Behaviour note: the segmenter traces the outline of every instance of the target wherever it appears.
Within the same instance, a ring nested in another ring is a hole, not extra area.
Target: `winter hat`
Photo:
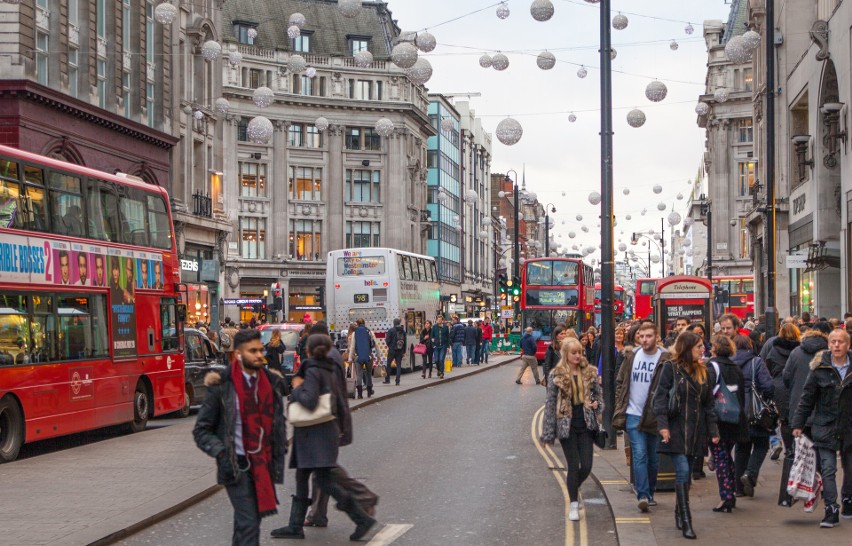
[[[744,326],[745,329],[751,331],[755,329],[755,325],[754,322],[750,321],[747,321]]]

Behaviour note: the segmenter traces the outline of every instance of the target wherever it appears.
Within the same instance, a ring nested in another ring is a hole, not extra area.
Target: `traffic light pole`
[[[514,255],[513,266],[513,280],[520,279],[519,258],[520,236],[519,215],[519,188],[516,179],[513,185],[514,207],[514,247],[513,251]],[[517,303],[513,301],[512,305],[515,324],[512,326],[519,326],[519,307]]]

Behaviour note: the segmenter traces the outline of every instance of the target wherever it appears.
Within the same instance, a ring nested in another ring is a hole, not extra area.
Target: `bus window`
[[[427,277],[425,269],[425,261],[421,258],[417,258],[418,274],[418,280],[422,281],[426,281]]]
[[[142,190],[128,188],[125,195],[121,197],[119,201],[120,217],[122,228],[121,232],[122,238],[122,242],[128,244],[148,246],[148,236],[146,222],[146,205]]]
[[[646,296],[650,295],[654,295],[655,291],[655,281],[647,281],[640,284],[640,295]]]
[[[89,298],[82,295],[74,295],[60,294],[58,298],[59,334],[60,339],[59,346],[59,360],[78,360],[89,358],[93,352],[93,343],[90,317],[88,308]]]
[[[161,298],[160,308],[162,341],[162,351],[176,351],[178,348],[178,333],[176,327],[177,322],[176,315],[176,302],[175,298]]]
[[[402,256],[403,269],[401,272],[401,278],[405,280],[412,280],[412,275],[410,261],[408,256]]]
[[[87,203],[88,225],[88,231],[89,237],[100,240],[108,240],[106,236],[105,218],[103,212],[102,201],[98,186],[99,181],[93,178],[89,178],[87,185]]]
[[[432,272],[432,279],[430,280],[437,281],[438,281],[437,266],[435,261],[430,261],[430,265]]]
[[[109,325],[109,319],[106,309],[106,295],[94,295],[89,297],[89,311],[92,324],[93,334],[92,357],[109,356],[109,341],[108,337]]]
[[[578,280],[578,271],[579,267],[576,262],[560,261],[552,261],[553,273],[553,285],[570,285],[577,284]]]
[[[31,345],[28,316],[27,314],[28,296],[9,293],[0,293],[0,366],[11,366],[17,364],[26,364],[30,362],[29,353],[31,349]]]
[[[34,294],[32,298],[33,302],[33,318],[32,323],[33,341],[32,362],[47,362],[57,360],[57,349],[56,345],[57,331],[55,316],[53,312],[54,298],[53,294]]]
[[[754,281],[750,280],[743,280],[742,283],[743,288],[743,292],[747,294],[753,294],[754,292]]]
[[[165,203],[162,197],[154,195],[147,195],[148,215],[148,220],[151,246],[162,249],[171,249],[172,245],[170,228],[168,215]]]
[[[101,182],[100,187],[100,197],[102,214],[104,221],[104,240],[116,243],[119,239],[119,227],[118,198],[113,189],[113,185]]]
[[[20,199],[20,186],[18,180],[18,166],[15,162],[4,159],[0,159],[0,227],[9,227],[7,228],[19,227],[21,223],[20,214],[18,210]]]
[[[527,285],[533,286],[540,285],[552,285],[552,261],[541,261],[539,262],[533,262],[527,265],[527,275],[526,279]]]
[[[377,302],[386,302],[388,299],[388,292],[387,288],[372,288],[372,301]]]
[[[54,171],[49,173],[48,179],[50,191],[51,216],[55,233],[77,237],[81,237],[85,235],[83,220],[84,219],[81,181],[79,177],[69,175]]]
[[[25,204],[26,214],[20,225],[26,229],[37,231],[48,231],[47,204],[43,172],[40,168],[25,166],[24,169],[25,189],[26,193]]]

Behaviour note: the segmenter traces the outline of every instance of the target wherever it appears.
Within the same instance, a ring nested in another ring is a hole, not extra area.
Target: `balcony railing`
[[[197,190],[193,195],[193,215],[211,218],[212,216],[212,198],[208,195],[204,194]]]

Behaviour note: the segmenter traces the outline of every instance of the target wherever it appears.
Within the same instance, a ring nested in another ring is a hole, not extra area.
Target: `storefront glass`
[[[309,317],[311,322],[315,322],[326,319],[317,296],[311,287],[303,289],[312,291],[309,293],[304,293],[290,292],[288,300],[288,311],[287,322],[304,323]]]
[[[210,294],[207,284],[187,284],[187,326],[194,327],[197,322],[209,323],[210,301]]]
[[[790,288],[790,313],[794,316],[799,315],[803,312],[807,312],[813,315],[814,311],[814,292],[816,276],[814,271],[807,271],[803,268],[789,268]],[[790,254],[797,254],[807,250],[810,246],[810,241],[790,249]]]

